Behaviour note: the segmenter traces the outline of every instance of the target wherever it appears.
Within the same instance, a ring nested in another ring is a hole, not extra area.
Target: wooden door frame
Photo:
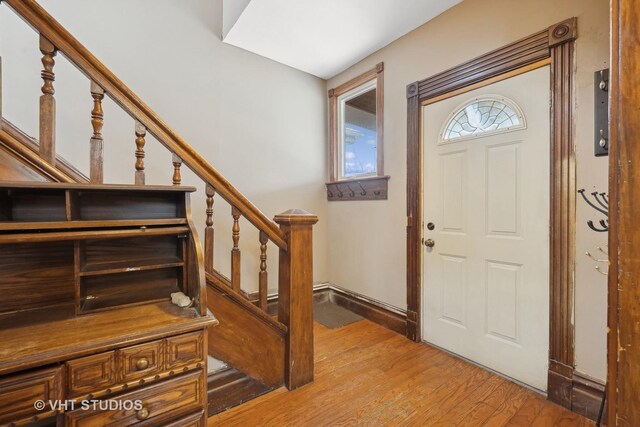
[[[445,97],[472,89],[478,86],[516,74],[520,71],[535,68],[545,62],[550,65],[551,88],[550,137],[551,174],[550,201],[550,328],[548,390],[549,399],[566,407],[571,408],[571,400],[574,362],[574,337],[573,314],[575,241],[575,203],[576,197],[574,131],[574,54],[577,35],[577,18],[574,17],[450,69],[407,86],[407,290],[407,338],[419,342],[421,337],[422,249],[423,228],[422,185],[423,174],[421,133],[422,107]]]
[[[629,0],[611,0],[611,66],[610,79],[609,184],[610,205],[609,220],[608,329],[607,408],[607,426],[637,426],[640,422],[640,407],[637,402],[640,391],[640,380],[637,374],[640,363],[640,337],[637,331],[637,325],[640,320],[639,300],[640,296],[638,254],[640,250],[640,233],[638,226],[640,203],[640,176],[637,171],[640,160],[640,132],[638,128],[640,95],[638,71],[640,67],[640,48],[637,43],[640,33],[640,27],[636,24],[640,16],[640,7],[637,2]]]

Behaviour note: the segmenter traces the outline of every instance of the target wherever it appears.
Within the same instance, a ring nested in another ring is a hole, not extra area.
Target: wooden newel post
[[[318,217],[302,210],[294,209],[278,214],[274,219],[286,236],[287,250],[279,249],[279,284],[278,317],[279,321],[288,327],[285,345],[285,384],[288,389],[292,390],[313,381],[314,371],[313,320],[313,268],[312,231],[313,225],[318,221]]]

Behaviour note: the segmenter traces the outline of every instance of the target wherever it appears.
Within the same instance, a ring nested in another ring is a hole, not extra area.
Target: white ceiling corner
[[[223,0],[223,42],[230,44],[325,79],[330,78],[457,4],[463,0]]]

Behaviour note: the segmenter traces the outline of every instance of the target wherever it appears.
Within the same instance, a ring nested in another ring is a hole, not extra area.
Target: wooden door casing
[[[407,288],[407,337],[416,341],[420,341],[422,270],[422,181],[421,106],[455,93],[462,93],[478,86],[545,65],[551,64],[551,182],[556,183],[551,189],[550,300],[549,381],[549,399],[566,407],[571,407],[574,353],[573,300],[574,285],[573,268],[575,256],[575,221],[568,220],[575,217],[575,160],[573,127],[574,47],[577,36],[577,18],[570,18],[541,31],[438,74],[407,85]]]

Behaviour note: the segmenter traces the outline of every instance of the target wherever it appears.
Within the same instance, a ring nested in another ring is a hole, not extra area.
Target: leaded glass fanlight
[[[467,102],[455,110],[449,117],[440,135],[441,142],[447,142],[462,139],[474,138],[497,133],[526,128],[525,118],[520,108],[512,101],[504,97],[496,96],[486,96],[479,98],[475,98]]]

